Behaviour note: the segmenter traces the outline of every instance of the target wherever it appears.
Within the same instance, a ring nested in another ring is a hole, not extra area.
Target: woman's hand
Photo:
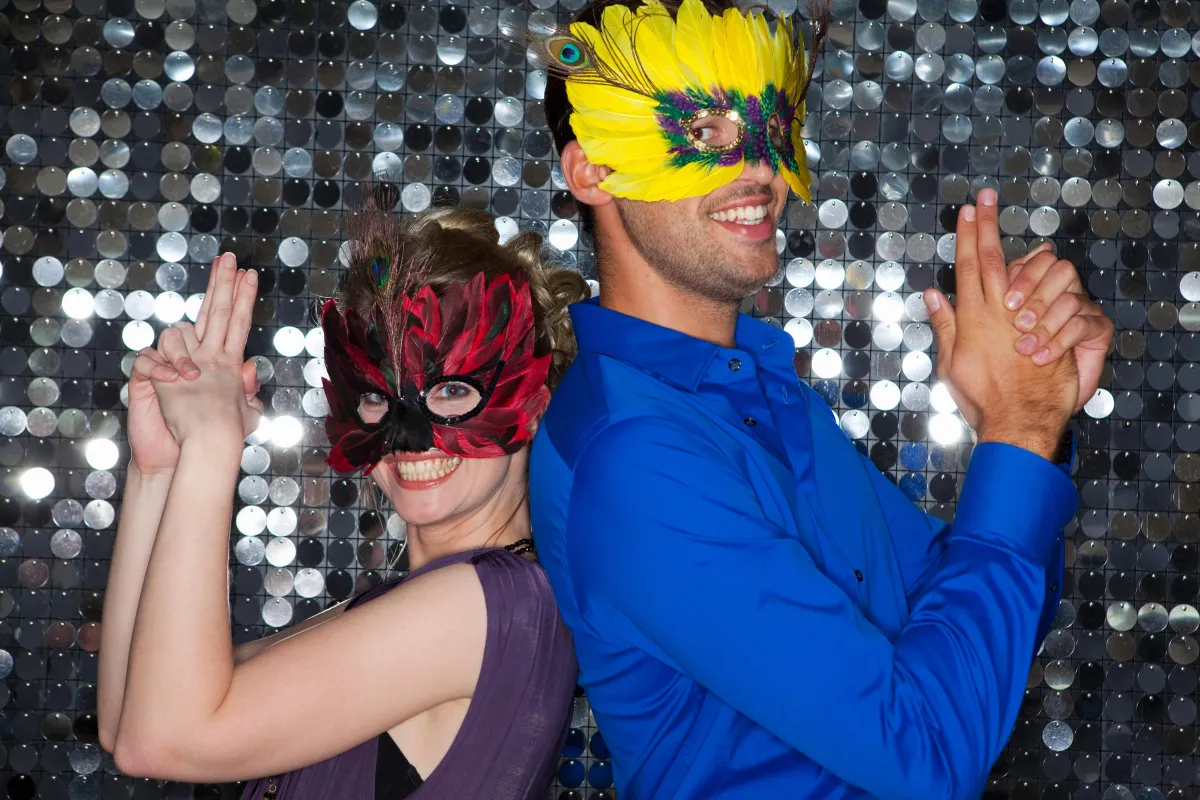
[[[128,389],[128,415],[127,428],[133,466],[143,474],[169,473],[176,467],[179,457],[179,448],[164,421],[157,394],[152,381],[163,383],[175,382],[182,376],[184,380],[193,380],[200,376],[199,368],[185,354],[181,360],[173,360],[151,346],[140,351],[132,366]],[[197,318],[196,331],[198,338],[203,339],[218,270],[219,256],[210,269],[209,280]],[[259,387],[253,363],[247,362],[243,367],[243,385],[247,396],[256,394]]]
[[[161,361],[175,364],[181,373],[197,367],[200,375],[191,380],[160,381],[151,377],[166,426],[178,446],[192,436],[211,436],[227,430],[236,431],[241,438],[256,429],[263,405],[245,390],[243,375],[243,356],[257,289],[256,271],[238,272],[233,254],[223,254],[214,267],[215,277],[203,329],[184,323],[164,331],[160,339],[159,356]]]

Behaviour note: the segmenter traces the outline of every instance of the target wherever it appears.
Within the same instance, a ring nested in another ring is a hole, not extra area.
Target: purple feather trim
[[[756,96],[749,96],[746,102],[746,128],[748,133],[766,132],[763,117],[761,104]],[[756,135],[747,136],[746,159],[752,161],[759,161],[764,160],[764,137]]]
[[[679,121],[665,115],[658,115],[658,121],[659,125],[663,131],[669,135],[684,137],[687,133]]]
[[[680,111],[687,114],[694,113],[699,110],[698,105],[690,98],[686,94],[679,92],[667,92],[665,98],[668,103]]]
[[[720,167],[733,166],[739,164],[744,160],[743,148],[738,148],[721,156],[717,163]]]

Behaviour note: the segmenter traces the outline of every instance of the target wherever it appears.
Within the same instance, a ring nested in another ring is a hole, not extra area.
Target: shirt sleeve
[[[650,652],[848,783],[891,800],[976,798],[1015,721],[1046,589],[1045,550],[1072,510],[1072,499],[1038,471],[1005,476],[1002,495],[993,490],[972,511],[971,493],[940,549],[906,628],[891,642],[816,565],[802,545],[762,517],[754,491],[723,452],[670,420],[634,419],[607,428],[579,454],[567,524],[568,560],[583,615],[593,603],[613,609],[647,640]],[[1002,497],[1007,502],[1002,516],[988,514]]]
[[[928,581],[934,578],[951,532],[951,525],[919,509],[870,462],[867,467],[884,515],[888,519],[907,596],[911,602],[920,597]],[[976,458],[990,476],[1002,476],[999,482],[991,486],[989,491],[1003,493],[1008,491],[1010,483],[1004,476],[1017,474],[1028,467],[1038,474],[1046,474],[1048,469],[1055,469],[1069,477],[1070,465],[1053,465],[1036,455],[1007,444],[989,443],[977,447],[971,463],[976,464]],[[1034,643],[1035,652],[1049,631],[1057,612],[1063,591],[1062,584],[1065,567],[1065,545],[1060,535],[1056,551],[1045,561],[1047,590]],[[1007,517],[1001,509],[1001,521]]]

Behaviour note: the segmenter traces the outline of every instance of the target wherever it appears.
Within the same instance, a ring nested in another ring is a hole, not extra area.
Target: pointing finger
[[[977,250],[981,284],[985,295],[990,300],[1000,300],[1008,287],[1008,275],[1005,258],[1001,242],[998,219],[998,191],[988,188],[980,191],[978,195]]]
[[[232,312],[235,283],[237,279],[236,257],[229,253],[224,253],[218,261],[218,273],[216,279],[205,332],[202,342],[215,351],[223,348]]]
[[[983,290],[980,280],[977,247],[977,211],[974,205],[964,205],[959,212],[956,229],[955,248],[955,288],[961,304],[976,302],[982,298]]]
[[[208,281],[200,308],[197,317],[195,325],[197,337],[202,340],[206,326],[213,291],[218,270],[218,265],[222,256],[218,256],[213,262],[209,271]]]
[[[244,352],[251,324],[258,283],[258,275],[256,270],[251,269],[245,272],[239,285],[226,337],[225,347],[227,352],[236,354],[240,357]]]

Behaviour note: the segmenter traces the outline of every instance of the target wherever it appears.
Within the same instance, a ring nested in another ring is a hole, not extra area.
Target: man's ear
[[[594,207],[606,205],[612,202],[613,196],[597,186],[611,173],[611,168],[591,163],[577,141],[570,141],[560,155],[560,164],[567,184],[575,198],[581,202]]]
[[[550,389],[543,384],[530,400],[531,412],[531,418],[527,428],[531,436],[535,435],[538,429],[541,420],[547,410],[551,395]]]

